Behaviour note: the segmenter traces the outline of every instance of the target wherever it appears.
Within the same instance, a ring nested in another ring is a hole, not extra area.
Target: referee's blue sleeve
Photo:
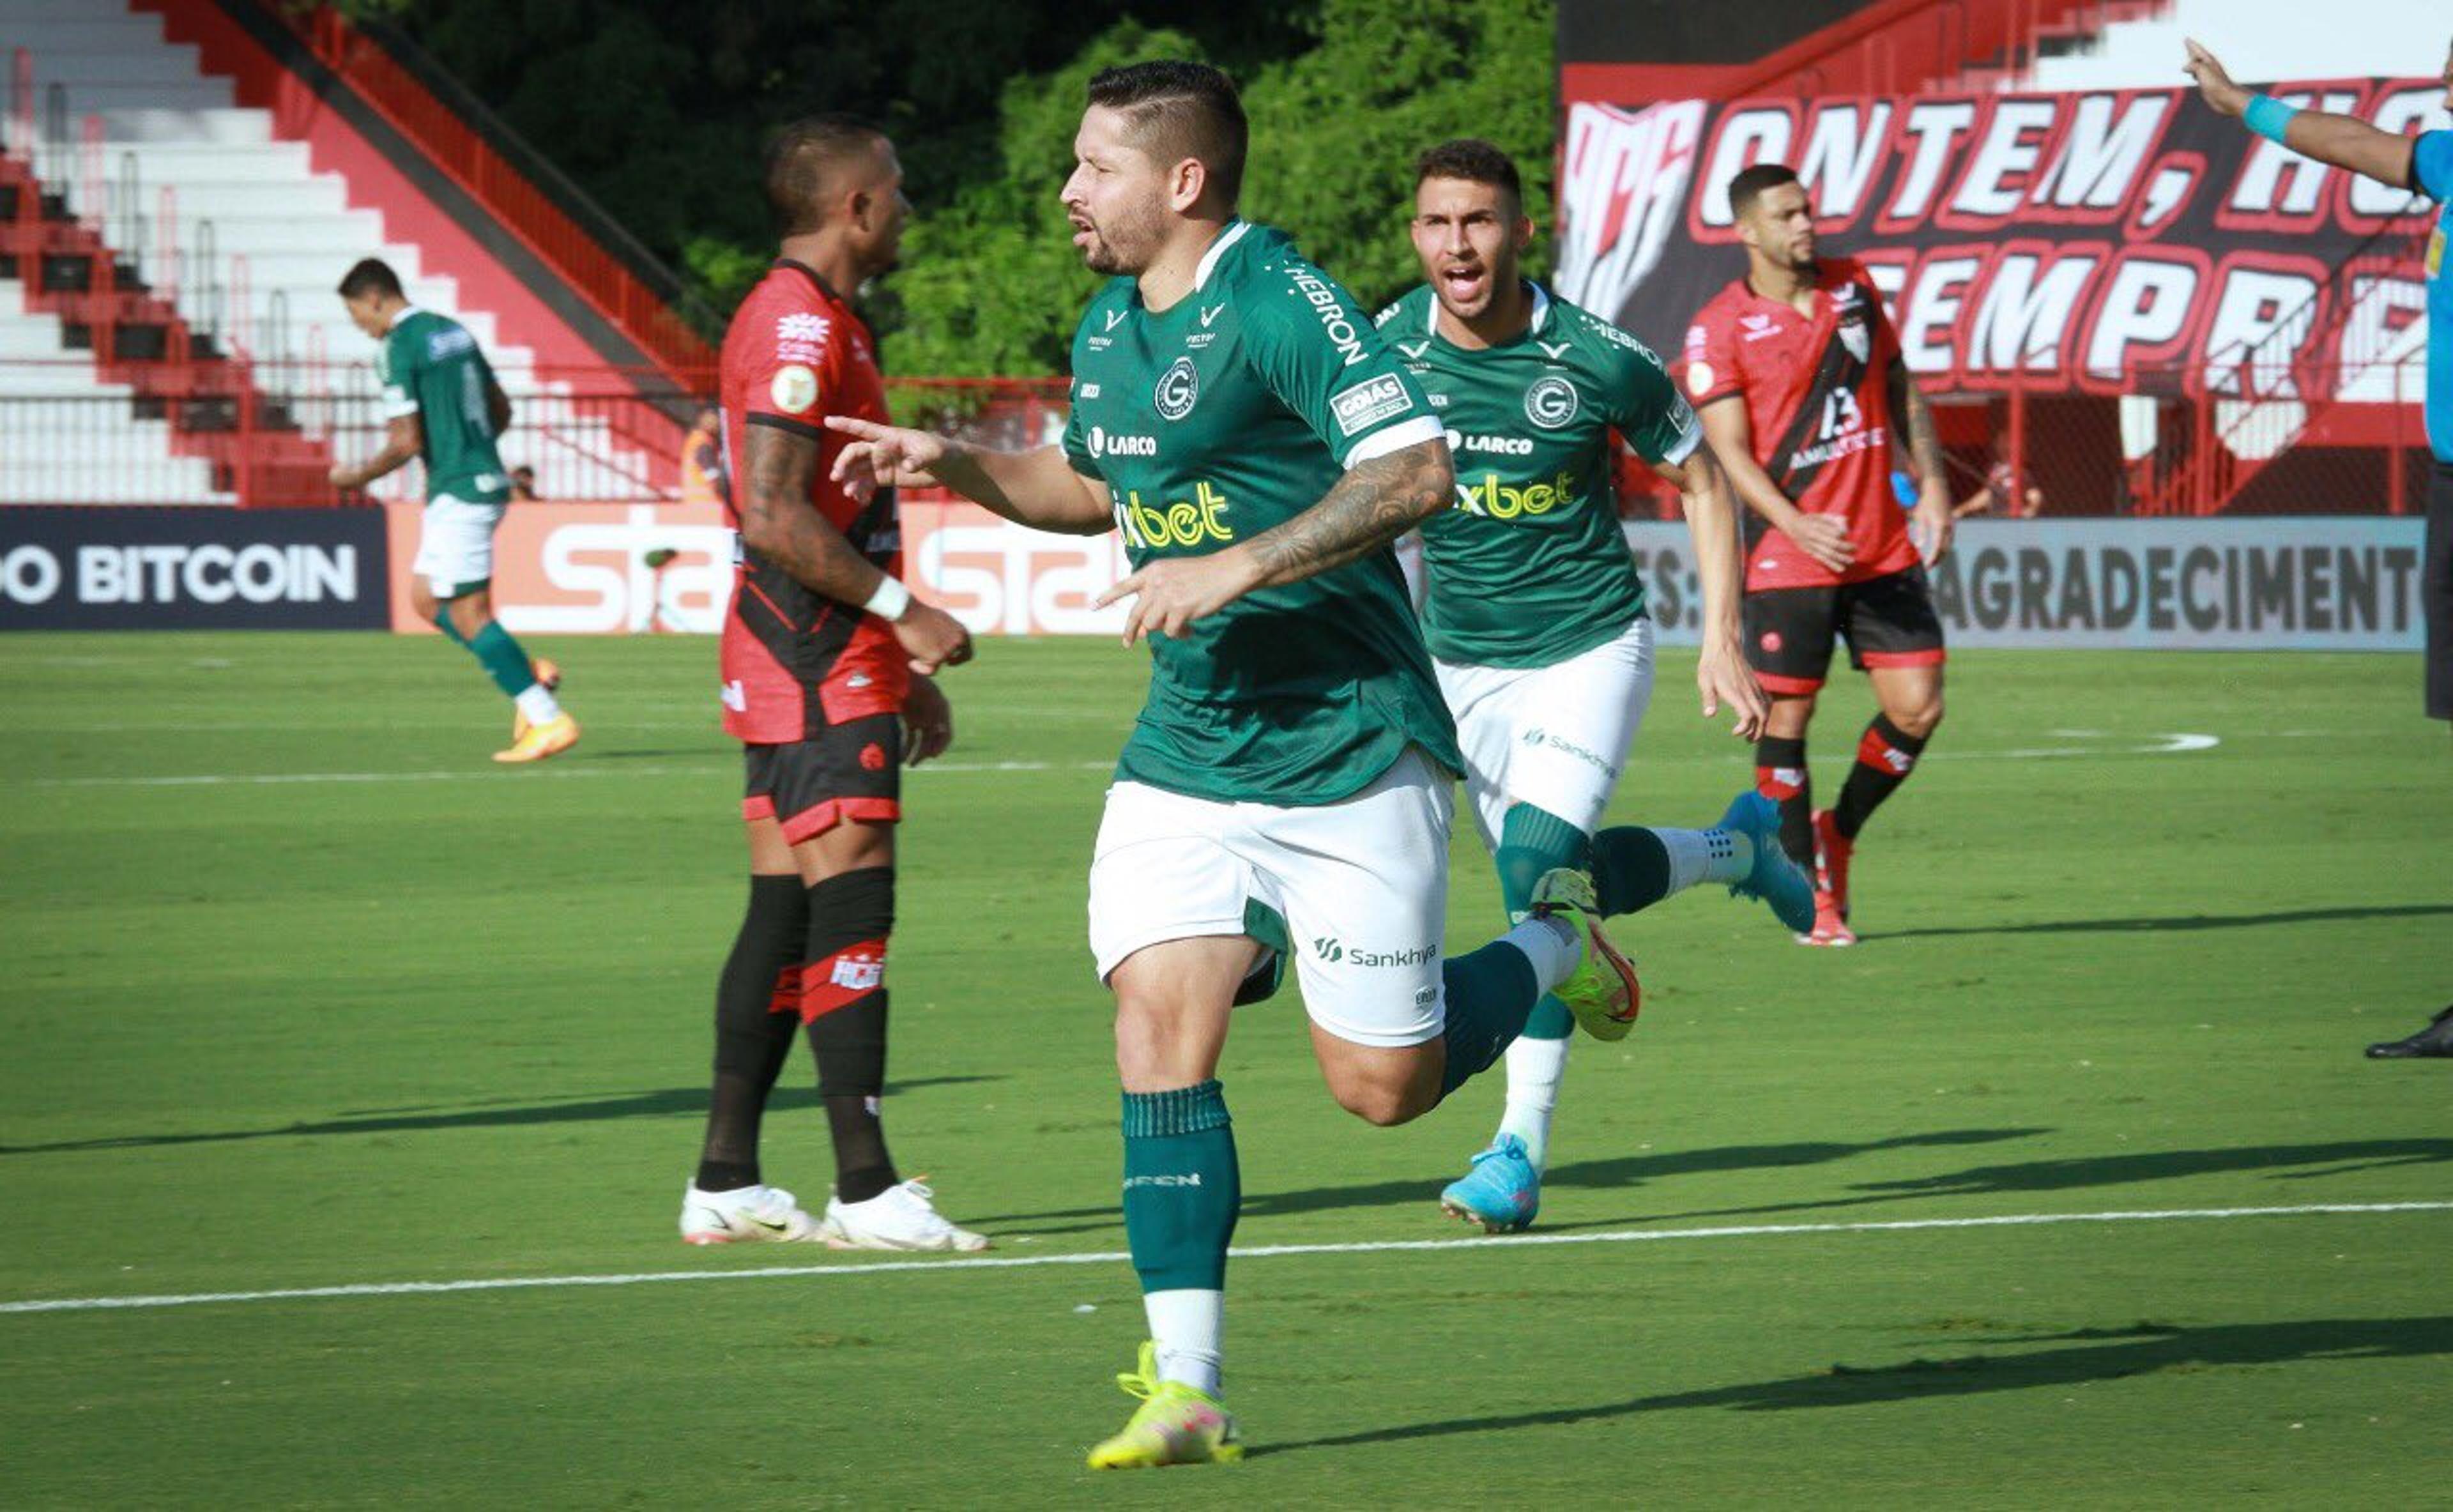
[[[2410,188],[2441,203],[2453,201],[2453,130],[2439,129],[2423,133],[2417,139],[2412,160]]]

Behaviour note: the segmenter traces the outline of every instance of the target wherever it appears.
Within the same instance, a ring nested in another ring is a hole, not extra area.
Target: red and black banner
[[[1694,311],[1745,269],[1725,189],[1736,171],[1762,160],[1793,166],[1813,198],[1825,249],[1864,260],[1890,305],[1910,367],[1954,388],[2127,392],[2163,386],[2259,395],[2319,381],[2346,398],[2393,399],[2391,377],[2423,342],[2424,293],[2416,250],[2426,207],[2422,197],[2301,158],[2212,113],[2189,89],[2044,93],[1665,103],[1637,110],[1581,105],[1570,109],[1561,165],[1557,289],[1665,352],[1679,351]],[[2276,95],[2407,132],[2446,127],[2441,82],[2405,79],[2323,81],[2273,87]]]

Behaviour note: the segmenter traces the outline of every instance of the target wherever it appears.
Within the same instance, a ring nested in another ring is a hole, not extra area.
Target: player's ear
[[[1207,187],[1207,175],[1206,166],[1197,158],[1187,157],[1176,165],[1170,176],[1170,207],[1180,213],[1190,210],[1198,204]]]

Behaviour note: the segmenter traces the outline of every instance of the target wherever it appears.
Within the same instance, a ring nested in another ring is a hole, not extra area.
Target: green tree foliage
[[[1187,0],[1161,7],[1111,0],[702,0],[683,11],[652,0],[350,0],[353,11],[395,24],[437,57],[718,309],[728,311],[764,268],[773,245],[758,183],[759,142],[774,125],[814,109],[847,109],[882,122],[897,138],[917,213],[905,240],[904,268],[871,293],[890,371],[914,374],[1050,374],[1065,370],[1072,325],[1095,284],[1071,249],[1058,200],[1088,77],[1100,68],[1152,57],[1191,57],[1220,63],[1240,80],[1254,131],[1245,211],[1285,229],[1367,304],[1394,296],[1419,275],[1405,233],[1414,154],[1448,136],[1484,135],[1518,157],[1536,225],[1548,224],[1554,115],[1550,5],[1545,0]]]

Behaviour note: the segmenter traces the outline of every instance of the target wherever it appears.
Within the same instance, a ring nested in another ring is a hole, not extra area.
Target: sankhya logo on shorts
[[[1187,355],[1177,359],[1159,379],[1154,395],[1156,411],[1164,419],[1171,422],[1181,420],[1191,412],[1198,394],[1198,372],[1192,359]]]
[[[1348,964],[1365,967],[1394,967],[1419,965],[1436,959],[1439,947],[1435,943],[1396,950],[1374,950],[1359,946],[1349,950],[1335,937],[1323,936],[1314,939],[1312,945],[1320,960],[1331,964]]]
[[[1524,406],[1527,418],[1538,427],[1550,429],[1560,428],[1573,421],[1579,411],[1580,403],[1574,385],[1566,378],[1553,375],[1539,380],[1526,389]]]

